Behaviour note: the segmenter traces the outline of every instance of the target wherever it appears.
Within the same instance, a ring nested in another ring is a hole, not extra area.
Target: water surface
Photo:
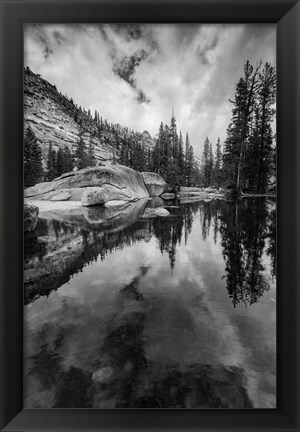
[[[41,213],[36,232],[25,238],[25,359],[24,396],[26,408],[124,408],[147,407],[174,408],[276,408],[276,367],[275,202],[260,198],[233,203],[219,200],[182,204],[170,202],[169,217],[152,217],[158,200],[142,201],[114,209],[84,208],[71,212]]]

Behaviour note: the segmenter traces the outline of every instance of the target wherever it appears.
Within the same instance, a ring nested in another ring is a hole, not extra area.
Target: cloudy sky
[[[179,128],[184,134],[188,132],[196,155],[201,156],[204,140],[206,135],[214,145],[218,137],[224,141],[231,114],[231,105],[228,100],[233,98],[235,85],[243,73],[243,65],[248,59],[254,66],[261,59],[276,64],[276,26],[271,24],[223,25],[165,24],[145,25],[77,25],[26,25],[25,30],[25,64],[57,87],[59,91],[73,98],[74,102],[94,112],[95,108],[107,120],[142,131],[147,130],[153,135],[157,134],[160,122],[169,123],[173,107]]]

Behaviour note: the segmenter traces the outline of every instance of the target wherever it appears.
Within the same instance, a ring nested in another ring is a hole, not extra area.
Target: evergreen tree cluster
[[[212,143],[209,141],[208,137],[205,138],[202,159],[200,185],[204,187],[213,187],[220,188],[222,184],[222,151],[221,147],[220,138],[218,138],[216,145],[215,155],[213,155]]]
[[[234,101],[229,100],[233,105],[231,122],[227,130],[227,137],[224,144],[223,155],[219,137],[216,146],[215,154],[213,154],[212,145],[208,138],[205,139],[202,160],[200,180],[200,185],[206,187],[220,187],[220,186],[240,192],[263,194],[267,193],[270,176],[275,173],[276,160],[275,137],[272,132],[272,124],[275,115],[276,87],[276,72],[274,67],[267,63],[263,66],[261,61],[255,68],[247,61],[244,67],[244,75],[236,85]]]
[[[275,116],[276,86],[276,72],[274,67],[267,63],[263,66],[261,61],[255,68],[247,61],[244,67],[244,75],[236,85],[234,101],[230,101],[233,105],[231,122],[227,130],[227,137],[224,144],[223,167],[223,177],[227,187],[239,191],[262,194],[266,193],[270,176],[275,170],[275,146],[273,142],[274,138],[271,126]]]
[[[60,148],[56,151],[52,148],[52,143],[49,143],[47,163],[47,169],[45,174],[45,180],[50,181],[59,176],[63,174],[74,170],[75,166],[79,170],[87,167],[96,166],[96,161],[93,148],[91,141],[87,149],[86,146],[81,136],[77,143],[76,151],[72,153],[69,147]]]
[[[159,173],[173,188],[179,188],[180,185],[185,186],[192,186],[198,184],[199,171],[195,161],[193,148],[190,143],[188,133],[186,133],[184,144],[182,133],[180,130],[179,135],[177,131],[176,119],[173,112],[171,119],[170,125],[164,125],[162,121],[159,128],[158,137],[154,148],[152,152],[148,157],[149,165],[149,170]]]
[[[138,171],[146,171],[150,168],[149,159],[149,153],[145,147],[136,139],[131,136],[123,136],[121,139],[118,135],[117,141],[116,150],[119,156],[119,163],[123,165],[128,166]],[[115,152],[114,157],[115,159]]]
[[[24,143],[24,186],[27,187],[33,186],[39,182],[43,179],[43,174],[42,153],[36,137],[34,133],[30,127],[28,127],[25,132]]]
[[[51,141],[49,144],[47,162],[46,166],[45,179],[47,181],[51,181],[55,178],[58,177],[64,173],[72,171],[74,167],[74,162],[72,154],[69,147],[65,146],[64,148],[60,148],[56,151],[53,147]]]
[[[119,163],[130,167],[138,171],[152,171],[161,175],[173,188],[178,189],[180,185],[189,186],[197,184],[199,176],[199,171],[195,162],[193,147],[190,143],[188,134],[186,134],[184,146],[182,132],[177,133],[176,119],[173,113],[172,115],[170,125],[164,125],[162,121],[159,128],[157,140],[153,149],[147,148],[137,139],[132,136],[120,136],[117,132],[115,135],[115,151],[119,156]]]

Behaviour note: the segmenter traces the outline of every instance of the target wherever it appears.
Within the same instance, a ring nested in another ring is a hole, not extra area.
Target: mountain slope
[[[109,123],[98,116],[92,117],[90,113],[75,104],[72,99],[65,96],[58,92],[55,86],[51,84],[39,75],[34,73],[27,67],[24,72],[24,114],[25,130],[29,125],[34,132],[41,147],[44,160],[45,162],[47,158],[49,142],[51,142],[55,150],[61,147],[68,146],[74,152],[81,136],[87,147],[91,144],[94,150],[95,156],[98,163],[109,163],[113,157],[113,150],[117,140],[121,140],[125,138],[131,138],[142,144],[146,148],[153,148],[155,142],[147,131],[140,133],[121,126],[118,124]],[[118,153],[116,149],[114,157],[118,158]]]

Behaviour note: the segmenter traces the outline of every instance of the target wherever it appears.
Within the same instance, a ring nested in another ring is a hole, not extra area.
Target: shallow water
[[[276,408],[276,357],[275,202],[260,198],[244,200],[238,204],[218,200],[186,204],[170,203],[170,217],[152,217],[157,201],[141,201],[115,209],[82,209],[72,212],[41,213],[36,232],[25,238],[25,265],[24,404],[26,408],[75,407],[89,408],[143,407],[180,408]]]

